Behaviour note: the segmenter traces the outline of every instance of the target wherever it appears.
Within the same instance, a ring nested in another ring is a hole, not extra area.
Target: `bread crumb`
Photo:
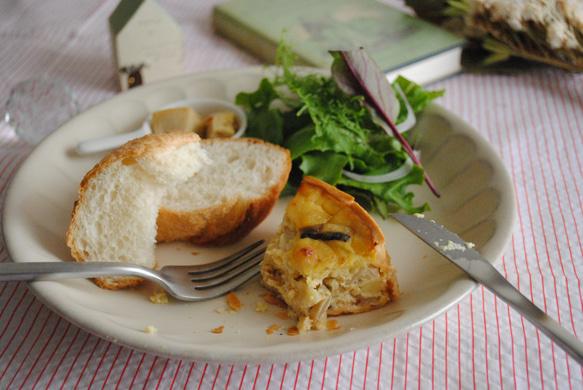
[[[264,302],[260,301],[259,301],[255,309],[256,312],[266,312],[268,309],[267,305]]]
[[[160,291],[154,293],[154,294],[150,296],[150,301],[155,304],[167,304],[169,300],[167,295],[165,291]]]
[[[266,331],[266,333],[271,335],[272,334],[277,330],[281,329],[279,328],[281,327],[277,324],[272,324]]]
[[[228,305],[235,311],[239,311],[241,309],[242,305],[240,301],[234,292],[230,292],[226,297]]]
[[[194,256],[199,255],[199,252],[194,252],[194,251],[190,253]]]
[[[327,326],[327,330],[330,331],[337,330],[343,327],[338,325],[338,321],[334,319],[335,320],[329,320],[326,325]]]
[[[220,313],[218,314],[222,314],[224,311],[225,310],[221,308],[217,308],[216,310],[215,308],[215,312]]]
[[[213,329],[212,332],[212,333],[219,334],[223,333],[224,327],[225,326],[220,326],[218,327]]]
[[[282,308],[287,308],[287,305],[283,301],[276,297],[269,294],[261,294],[260,297],[262,297],[266,302],[270,304],[275,305]]]
[[[287,312],[283,312],[279,311],[275,313],[277,316],[285,320],[289,319],[288,313]]]
[[[145,332],[148,334],[154,334],[158,333],[158,329],[155,327],[151,325],[149,325],[145,327]]]
[[[291,336],[295,336],[299,334],[299,331],[297,326],[292,326],[287,329],[289,335]]]

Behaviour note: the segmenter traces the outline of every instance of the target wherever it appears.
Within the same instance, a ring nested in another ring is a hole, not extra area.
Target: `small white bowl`
[[[189,99],[176,101],[161,107],[156,111],[166,109],[182,107],[190,107],[203,118],[207,117],[214,113],[228,111],[233,112],[236,116],[237,123],[239,127],[233,138],[238,138],[244,135],[247,125],[247,119],[245,113],[239,106],[224,100],[209,98],[199,98],[195,99]],[[77,147],[77,153],[82,155],[110,150],[114,149],[133,139],[152,133],[150,126],[151,114],[140,129],[131,132],[87,140],[80,142]]]
[[[190,99],[173,102],[162,107],[159,110],[183,107],[190,107],[204,119],[205,118],[215,113],[228,111],[232,112],[236,115],[236,119],[238,126],[238,131],[231,138],[239,138],[244,134],[247,124],[247,119],[243,110],[238,106],[232,103],[223,100],[210,98],[199,98],[197,99]],[[150,127],[151,115],[144,124],[145,126]]]

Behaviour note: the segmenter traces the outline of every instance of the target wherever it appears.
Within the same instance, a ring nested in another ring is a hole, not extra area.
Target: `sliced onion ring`
[[[402,166],[391,172],[379,175],[363,175],[349,171],[343,169],[343,175],[353,180],[365,183],[383,183],[397,180],[408,175],[411,171],[414,165],[412,160],[408,157],[405,161]],[[397,125],[395,126],[399,132],[404,132],[414,127],[416,123],[416,117],[404,93],[399,85],[395,84],[396,89],[404,100],[407,111],[407,116],[405,120]],[[381,125],[389,135],[391,134],[390,130],[384,121],[380,121],[379,125]],[[414,151],[418,158],[419,151]]]
[[[397,130],[402,133],[414,127],[416,123],[416,117],[411,106],[406,97],[400,86],[395,82],[395,87],[403,99],[405,103],[407,110],[407,116],[404,121],[396,125]]]
[[[393,181],[397,180],[408,175],[411,171],[413,167],[413,161],[408,157],[403,164],[403,165],[395,170],[384,174],[378,175],[363,175],[352,172],[343,169],[343,175],[353,180],[365,183],[381,183]]]

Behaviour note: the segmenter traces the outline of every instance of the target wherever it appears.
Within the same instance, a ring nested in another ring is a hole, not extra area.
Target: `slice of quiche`
[[[395,267],[391,265],[383,234],[374,220],[351,196],[324,182],[312,177],[304,177],[296,195],[290,202],[276,235],[269,244],[263,261],[261,274],[263,284],[287,304],[290,317],[298,320],[298,331],[326,328],[327,316],[369,311],[377,308],[396,298],[399,293]]]

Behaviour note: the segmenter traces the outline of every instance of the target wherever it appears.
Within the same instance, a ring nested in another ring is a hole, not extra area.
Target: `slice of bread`
[[[162,242],[181,240],[187,240],[200,245],[211,246],[225,245],[241,239],[266,218],[271,211],[287,181],[291,166],[290,154],[287,149],[257,139],[242,138],[238,139],[205,139],[200,142],[213,164],[204,166],[199,172],[184,183],[169,190],[162,202],[157,222],[158,226],[157,241]]]
[[[70,248],[73,257],[79,262],[121,262],[137,264],[151,268],[157,266],[154,254],[157,233],[156,220],[161,202],[168,189],[185,181],[210,162],[201,146],[199,136],[193,133],[173,131],[161,134],[151,134],[129,142],[109,154],[86,174],[79,187],[79,196],[72,213],[72,219],[67,235],[67,244]],[[96,283],[102,288],[116,289],[138,284],[142,280],[134,277],[105,277],[96,279]]]
[[[351,196],[320,180],[307,176],[303,180],[296,195],[288,204],[285,215],[276,235],[269,244],[263,261],[261,273],[263,284],[286,303],[291,317],[298,320],[299,332],[326,328],[328,316],[369,311],[377,308],[398,297],[399,290],[395,267],[391,263],[385,245],[384,235],[375,221]]]

